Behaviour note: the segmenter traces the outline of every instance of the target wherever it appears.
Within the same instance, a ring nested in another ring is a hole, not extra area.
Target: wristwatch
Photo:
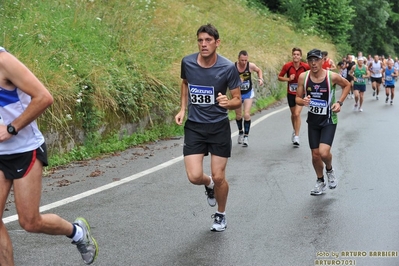
[[[7,132],[12,135],[17,135],[18,133],[15,128],[15,127],[11,125],[11,123],[7,125]]]
[[[343,104],[343,102],[339,101],[336,102],[340,104],[341,107]]]

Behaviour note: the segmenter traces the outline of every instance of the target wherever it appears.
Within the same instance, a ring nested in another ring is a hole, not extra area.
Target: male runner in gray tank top
[[[241,97],[240,90],[241,80],[237,70],[232,62],[216,53],[216,49],[220,44],[219,33],[213,25],[209,24],[200,27],[197,32],[197,39],[199,52],[183,57],[181,65],[181,108],[175,119],[177,124],[182,125],[187,107],[188,117],[184,127],[184,146],[183,150],[185,166],[188,178],[191,183],[205,186],[208,203],[211,207],[218,205],[216,213],[212,216],[214,220],[211,231],[224,231],[227,227],[225,211],[229,187],[225,174],[228,157],[230,157],[232,145],[230,123],[228,117],[228,110],[233,110],[241,106]],[[203,158],[211,152],[211,176],[203,173]],[[231,100],[226,96],[227,88],[231,93]]]

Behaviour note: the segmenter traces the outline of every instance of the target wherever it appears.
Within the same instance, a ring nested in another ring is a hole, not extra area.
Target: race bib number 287
[[[215,100],[214,91],[214,87],[212,86],[205,86],[188,84],[188,86],[190,94],[190,98],[191,104],[214,104]]]
[[[311,99],[309,106],[309,112],[318,115],[325,115],[327,114],[327,110],[328,106],[327,101],[323,100],[315,99]]]

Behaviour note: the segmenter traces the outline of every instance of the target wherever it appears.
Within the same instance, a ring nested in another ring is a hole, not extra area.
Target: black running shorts
[[[382,82],[382,77],[377,78],[375,77],[371,77],[371,81],[372,83],[375,82],[379,84],[383,83]]]
[[[291,94],[287,93],[287,101],[290,108],[295,107],[296,105],[296,95]]]
[[[308,137],[309,145],[311,149],[318,149],[321,142],[328,145],[331,147],[334,139],[337,124],[330,124],[326,126],[320,126],[312,125],[308,124]]]
[[[7,155],[0,155],[0,169],[4,174],[6,179],[12,180],[13,179],[18,179],[23,177],[27,175],[33,166],[36,160],[37,159],[43,163],[43,167],[48,165],[46,144],[44,142],[38,149],[31,151],[22,153]]]
[[[231,156],[232,145],[230,123],[227,118],[217,123],[198,123],[188,120],[185,122],[184,131],[184,141],[183,154],[184,156],[196,154],[201,154],[208,155],[208,153],[218,156],[227,158]]]

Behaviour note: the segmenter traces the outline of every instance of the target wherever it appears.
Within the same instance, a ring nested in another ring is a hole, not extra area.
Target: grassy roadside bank
[[[301,47],[305,52],[315,47],[328,51],[332,58],[335,54],[335,48],[329,41],[317,36],[311,36],[305,31],[298,32],[283,16],[272,14],[254,0],[235,0],[231,1],[155,0],[120,1],[75,0],[41,1],[17,0],[0,2],[3,33],[0,37],[0,44],[16,56],[30,68],[53,94],[56,103],[38,120],[41,131],[54,137],[48,139],[51,166],[61,165],[74,160],[80,160],[123,149],[138,143],[180,134],[182,129],[174,125],[173,118],[179,106],[180,72],[180,60],[185,55],[197,51],[195,32],[201,24],[212,23],[219,29],[222,42],[219,53],[233,61],[237,58],[238,51],[245,49],[249,52],[250,60],[262,68],[266,85],[258,91],[258,108],[262,109],[271,101],[277,100],[285,84],[276,82],[276,76],[284,63],[290,59],[290,52],[293,46]]]

